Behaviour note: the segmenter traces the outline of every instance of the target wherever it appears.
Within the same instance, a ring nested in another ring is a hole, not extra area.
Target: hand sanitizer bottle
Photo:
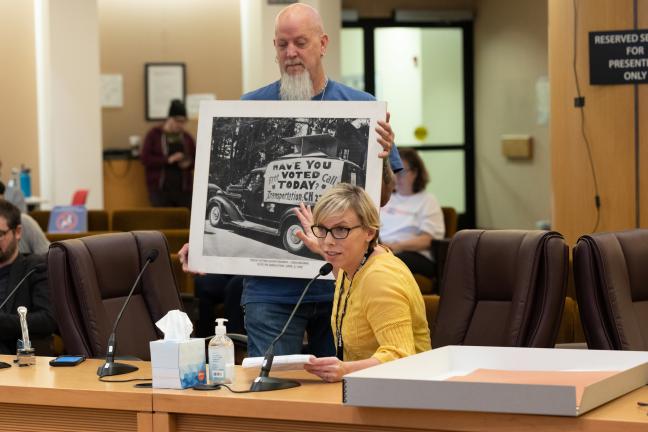
[[[223,318],[216,319],[217,325],[215,328],[215,337],[211,339],[208,349],[209,365],[209,382],[213,384],[233,383],[234,379],[234,345],[232,340],[226,336],[226,328],[224,324],[228,320]]]

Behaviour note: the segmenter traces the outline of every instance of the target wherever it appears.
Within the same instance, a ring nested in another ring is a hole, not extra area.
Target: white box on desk
[[[153,388],[161,388],[182,389],[206,383],[205,354],[205,341],[201,338],[178,341],[168,340],[159,340],[150,342],[151,361]]]
[[[489,347],[457,346],[447,346],[349,374],[343,377],[343,403],[355,406],[474,411],[577,416],[648,383],[648,352]],[[516,371],[619,371],[616,374],[586,386],[579,406],[576,399],[576,388],[571,385],[549,385],[445,381],[450,377],[469,373],[477,369],[492,369]]]

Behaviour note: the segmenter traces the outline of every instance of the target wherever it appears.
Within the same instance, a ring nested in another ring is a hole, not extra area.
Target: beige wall
[[[135,135],[143,136],[154,123],[145,121],[144,64],[148,62],[184,62],[186,66],[186,77],[187,93],[215,93],[218,99],[239,99],[242,89],[240,19],[238,0],[136,0],[99,0],[101,74],[122,74],[124,82],[124,108],[106,108],[102,110],[104,148],[128,148],[128,136]],[[191,121],[188,128],[195,137],[196,122]]]
[[[520,1],[498,0],[478,0],[475,25],[475,125],[476,159],[477,226],[487,228],[503,228],[534,229],[536,221],[551,218],[550,157],[548,126],[537,124],[536,83],[539,77],[548,75],[547,34],[547,0]],[[511,161],[503,156],[501,150],[501,138],[502,134],[527,134],[533,137],[533,159],[529,161]]]
[[[0,106],[0,121],[3,127],[2,139],[0,139],[0,159],[2,163],[2,180],[6,183],[9,179],[12,167],[19,167],[22,162],[32,169],[32,194],[39,195],[39,187],[36,88],[34,22],[33,2],[29,1],[0,0],[0,49],[0,57],[2,61],[2,79],[0,79],[0,92],[2,99]]]

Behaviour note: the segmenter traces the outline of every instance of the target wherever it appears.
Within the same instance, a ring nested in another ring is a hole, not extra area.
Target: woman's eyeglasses
[[[327,228],[322,226],[316,225],[311,226],[311,230],[316,237],[322,239],[326,238],[327,234],[331,233],[332,237],[339,240],[347,238],[351,230],[361,227],[363,225],[359,225],[352,227],[339,227]]]

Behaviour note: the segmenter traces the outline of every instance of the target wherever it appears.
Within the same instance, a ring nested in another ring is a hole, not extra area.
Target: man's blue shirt
[[[278,303],[295,304],[309,280],[303,279],[271,277],[245,277],[245,288],[242,295],[241,304],[262,302],[267,303]],[[323,92],[316,95],[311,99],[315,101],[376,101],[375,97],[368,93],[357,90],[330,79]],[[333,297],[334,285],[332,281],[318,281],[312,284],[303,302],[315,302],[332,301]],[[241,100],[280,100],[280,82],[276,81],[268,85],[243,95]],[[390,164],[394,173],[403,169],[402,162],[394,144],[389,155]]]

